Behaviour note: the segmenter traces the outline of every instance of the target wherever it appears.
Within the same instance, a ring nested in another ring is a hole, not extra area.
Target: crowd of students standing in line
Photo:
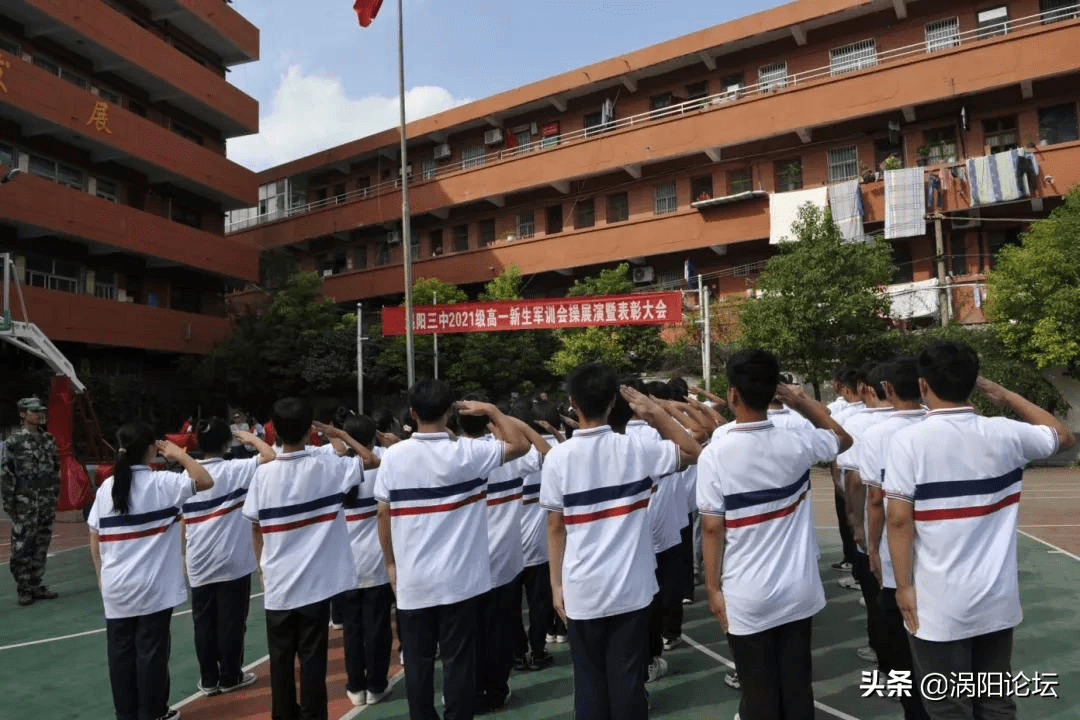
[[[91,549],[105,605],[110,678],[118,720],[172,720],[180,711],[168,707],[171,609],[185,602],[187,565],[202,693],[213,696],[252,684],[256,675],[243,671],[243,640],[253,573],[258,572],[263,586],[274,720],[327,718],[326,670],[331,601],[343,626],[348,695],[354,705],[375,704],[387,695],[394,606],[411,719],[435,719],[434,672],[437,655],[443,665],[443,718],[455,720],[507,707],[511,669],[541,669],[552,664],[544,643],[565,633],[570,643],[576,718],[632,720],[649,716],[646,683],[666,673],[662,652],[680,642],[683,599],[693,594],[692,511],[700,511],[700,549],[709,606],[729,640],[742,690],[738,720],[813,719],[811,622],[825,603],[809,492],[811,467],[836,461],[838,519],[855,547],[849,561],[866,604],[871,657],[884,672],[1008,671],[1013,627],[1020,621],[1015,548],[1016,512],[1023,465],[1072,444],[1074,438],[1052,414],[978,376],[978,356],[962,343],[934,343],[919,354],[836,376],[845,404],[827,408],[781,378],[776,358],[763,350],[743,350],[727,361],[728,396],[702,404],[682,381],[642,384],[591,362],[576,369],[566,380],[572,420],[544,401],[501,409],[479,395],[460,400],[439,380],[422,380],[409,390],[409,432],[404,440],[364,416],[345,416],[337,427],[316,422],[306,400],[285,397],[274,404],[272,421],[279,448],[214,418],[197,426],[201,461],[136,422],[118,432],[118,462],[90,511]],[[905,718],[1014,717],[1012,700],[986,697],[921,701],[917,696],[903,704]],[[976,384],[986,396],[1023,419],[979,418],[966,401]],[[252,458],[227,459],[226,450],[235,440],[256,450]],[[158,453],[184,472],[151,470]],[[309,445],[313,426],[328,443]],[[522,594],[528,603],[528,632],[522,621]]]

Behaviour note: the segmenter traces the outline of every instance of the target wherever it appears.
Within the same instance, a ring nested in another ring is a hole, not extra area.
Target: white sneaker
[[[734,720],[740,720],[740,714],[737,712],[734,717]]]
[[[368,690],[366,694],[366,701],[367,705],[373,705],[380,702],[389,695],[392,687],[388,686],[383,691],[378,693]]]
[[[864,608],[866,607],[866,602],[864,597],[860,597],[858,603]]]
[[[253,672],[247,671],[249,672],[244,672],[240,680],[237,684],[230,686],[220,686],[220,692],[224,694],[235,691],[253,684],[257,681],[257,675]]]
[[[676,637],[665,639],[663,643],[663,647],[665,651],[670,651],[683,644],[682,636],[676,636]]]
[[[653,682],[663,677],[668,673],[669,667],[667,661],[660,657],[654,657],[648,668],[647,683]]]
[[[556,642],[556,635],[548,632],[545,636],[545,642],[548,644],[552,644]]]
[[[343,624],[335,623],[332,619],[329,623],[329,628],[335,630],[339,630],[343,628]]]
[[[876,653],[870,646],[864,646],[857,649],[856,653],[859,658],[869,663],[876,664],[878,660]]]
[[[853,577],[848,576],[840,579],[837,581],[837,585],[842,588],[849,589],[858,590],[862,589],[860,585]]]
[[[741,683],[736,670],[728,670],[724,676],[724,683],[730,687],[737,690],[741,689]]]
[[[558,644],[565,644],[567,641],[567,635],[555,635],[554,643]]]
[[[366,705],[366,694],[363,690],[356,692],[346,690],[346,694],[353,706],[360,707]]]

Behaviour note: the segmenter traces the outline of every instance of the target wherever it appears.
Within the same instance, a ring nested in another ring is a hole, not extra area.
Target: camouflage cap
[[[32,412],[44,412],[46,407],[37,396],[24,398],[19,400],[17,404],[18,410],[21,412],[27,411]]]

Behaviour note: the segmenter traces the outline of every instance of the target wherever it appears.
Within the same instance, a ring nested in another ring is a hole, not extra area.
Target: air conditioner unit
[[[387,232],[386,241],[387,245],[396,245],[401,243],[401,230],[392,230]]]
[[[653,266],[641,266],[632,269],[632,281],[635,283],[650,283],[654,281],[655,274]]]
[[[446,143],[435,146],[433,156],[435,160],[440,160],[449,159],[451,156],[451,148],[449,144]]]
[[[333,270],[328,268],[329,269],[325,269],[321,272],[321,276],[325,278],[333,275]]]
[[[485,145],[493,145],[503,142],[503,132],[501,128],[496,128],[485,131],[484,136],[484,141]]]

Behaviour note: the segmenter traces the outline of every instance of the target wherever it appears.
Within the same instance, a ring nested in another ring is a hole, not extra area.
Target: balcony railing
[[[810,70],[771,77],[755,84],[726,89],[720,93],[617,119],[564,134],[542,137],[528,143],[443,164],[436,168],[425,168],[419,181],[415,172],[409,172],[410,184],[421,184],[487,164],[549,150],[563,144],[596,137],[604,133],[649,124],[692,113],[715,109],[735,101],[758,95],[772,95],[819,80],[869,68],[885,62],[922,57],[928,54],[993,39],[1020,30],[1080,17],[1080,2],[1069,6],[1057,8],[993,25],[992,36],[984,26],[952,35],[955,41],[950,48],[943,48],[938,40],[928,40],[878,53],[872,58],[864,58],[856,65],[848,63],[841,68],[835,63]],[[237,232],[265,223],[305,214],[354,200],[361,200],[400,190],[400,178],[394,178],[374,185],[350,191],[307,204],[294,205],[287,211],[277,210],[228,223],[226,233]]]

